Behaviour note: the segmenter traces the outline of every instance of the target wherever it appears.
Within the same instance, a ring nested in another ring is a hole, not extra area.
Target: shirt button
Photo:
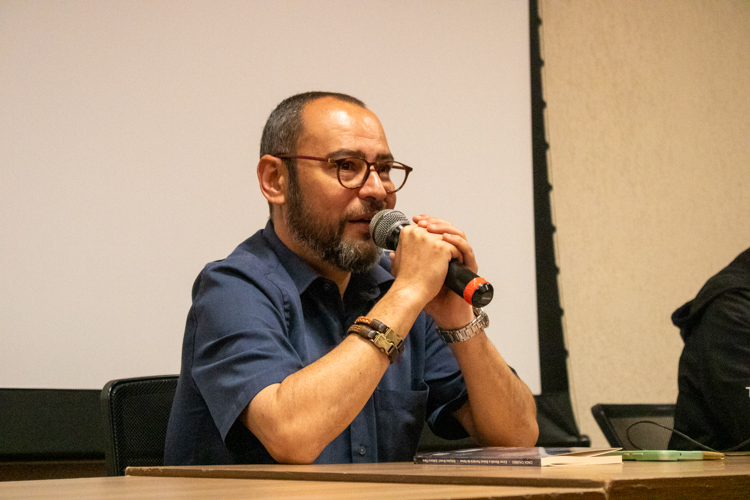
[[[358,450],[360,455],[363,456],[366,454],[366,447],[363,445],[361,445]]]

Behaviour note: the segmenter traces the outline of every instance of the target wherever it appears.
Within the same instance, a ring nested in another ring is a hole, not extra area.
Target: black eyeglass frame
[[[387,194],[395,193],[403,188],[413,168],[406,165],[400,162],[389,160],[378,162],[370,162],[363,158],[359,157],[329,158],[316,157],[300,155],[279,154],[270,155],[280,159],[303,159],[330,163],[336,165],[337,169],[337,178],[341,186],[347,189],[359,189],[366,184],[370,172],[374,169],[378,175],[386,164],[393,168],[405,171],[404,179],[400,186],[391,191],[386,190]],[[357,186],[350,187],[345,185],[340,178],[341,164],[347,160],[352,159],[363,161],[368,167],[362,180]]]

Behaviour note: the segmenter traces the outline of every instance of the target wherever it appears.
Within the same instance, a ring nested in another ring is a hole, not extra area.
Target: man
[[[403,228],[397,250],[384,258],[369,236],[369,222],[378,211],[395,206],[397,192],[412,169],[393,160],[380,121],[363,103],[347,95],[315,92],[289,97],[273,111],[264,129],[257,172],[261,191],[272,209],[269,224],[237,248],[227,259],[207,265],[196,281],[183,346],[182,368],[168,431],[165,464],[254,463],[332,463],[412,460],[425,419],[440,437],[460,438],[470,434],[486,445],[533,446],[538,434],[533,396],[496,351],[483,332],[484,313],[477,318],[471,306],[443,287],[449,261],[455,257],[476,272],[475,256],[463,233],[445,221],[425,215],[413,217],[416,224]],[[469,339],[446,345],[435,329],[461,331],[443,336]]]
[[[679,365],[678,378],[679,393],[676,405],[674,428],[695,441],[719,451],[727,450],[743,443],[740,449],[750,451],[750,381],[750,249],[747,249],[716,275],[707,281],[696,297],[675,311],[672,316],[673,323],[678,327],[685,344]],[[669,444],[670,449],[688,450],[703,449],[698,445],[674,433]]]

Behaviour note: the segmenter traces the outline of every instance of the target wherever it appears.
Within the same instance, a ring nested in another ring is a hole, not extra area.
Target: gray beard
[[[290,179],[288,194],[288,203],[285,217],[291,236],[313,254],[317,258],[336,267],[341,270],[352,273],[358,273],[365,272],[373,268],[383,255],[383,251],[374,244],[369,233],[364,241],[350,242],[343,241],[343,235],[348,219],[361,214],[348,213],[338,220],[338,224],[327,225],[309,216],[304,197],[296,180]],[[384,201],[368,201],[362,214],[382,210],[385,206]]]

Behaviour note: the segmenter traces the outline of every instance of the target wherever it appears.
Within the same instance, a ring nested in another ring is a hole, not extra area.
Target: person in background
[[[743,252],[725,268],[707,281],[696,297],[675,311],[672,316],[673,323],[678,327],[685,344],[679,363],[678,376],[679,393],[676,405],[674,428],[695,440],[718,451],[730,449],[750,438],[750,248]],[[701,447],[674,433],[668,448],[680,450],[697,450]],[[750,443],[746,443],[741,449],[750,451]]]
[[[263,132],[257,173],[261,191],[270,205],[270,222],[223,260],[208,264],[196,279],[184,337],[181,371],[167,434],[164,464],[325,463],[412,461],[425,420],[437,435],[448,439],[472,436],[482,445],[534,446],[538,435],[534,397],[486,337],[487,315],[443,286],[450,259],[457,259],[476,273],[477,261],[464,233],[445,220],[418,214],[401,232],[397,250],[386,255],[373,243],[368,226],[377,212],[395,207],[396,196],[412,168],[395,161],[378,118],[361,101],[342,93],[310,92],[287,98],[271,113]]]

